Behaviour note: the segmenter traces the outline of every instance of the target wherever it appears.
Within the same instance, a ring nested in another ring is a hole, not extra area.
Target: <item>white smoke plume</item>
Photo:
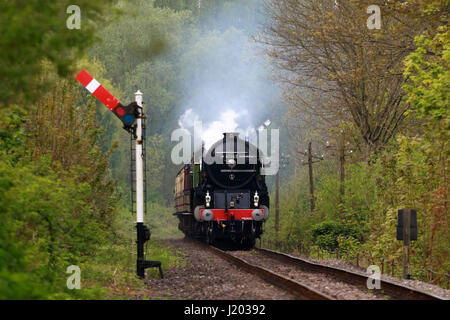
[[[183,95],[180,100],[180,108],[182,113],[178,121],[179,126],[193,134],[194,121],[202,121],[203,130],[202,137],[206,148],[210,147],[213,143],[222,138],[224,132],[239,132],[242,139],[248,137],[251,142],[255,142],[256,130],[270,115],[274,107],[282,105],[281,90],[271,79],[271,67],[263,49],[251,39],[259,30],[264,18],[261,14],[261,1],[251,0],[237,0],[227,2],[229,7],[219,15],[214,17],[216,24],[211,28],[211,20],[201,28],[202,32],[191,39],[189,49],[183,55],[181,63],[183,67],[180,86],[183,90]]]
[[[256,130],[251,126],[244,128],[239,127],[237,120],[241,117],[248,117],[248,110],[242,110],[239,112],[232,109],[225,109],[218,114],[217,118],[202,124],[203,128],[202,129],[201,138],[205,144],[205,148],[208,148],[217,141],[223,138],[223,133],[228,132],[238,132],[242,138],[247,137],[251,141],[255,141],[256,135]],[[180,127],[187,130],[192,133],[193,131],[193,121],[200,121],[200,117],[192,109],[188,109],[180,118],[178,123]]]

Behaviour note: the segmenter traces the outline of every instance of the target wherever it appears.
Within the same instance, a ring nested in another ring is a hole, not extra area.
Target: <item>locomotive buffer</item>
[[[145,260],[144,246],[149,241],[151,233],[149,229],[144,223],[144,215],[146,207],[144,195],[146,194],[145,181],[146,172],[145,167],[145,117],[142,106],[142,93],[138,90],[135,94],[135,102],[130,103],[128,106],[124,106],[111,94],[94,78],[83,69],[75,78],[101,102],[119,118],[123,124],[123,128],[131,134],[131,184],[132,196],[136,194],[136,203],[137,253],[137,261],[136,266],[137,275],[141,278],[145,278],[145,269],[155,267],[159,268],[161,279],[163,275],[160,261],[153,261]],[[135,160],[135,168],[133,168],[133,160]],[[134,210],[134,206],[132,202],[132,210]],[[135,140],[135,148],[133,148],[134,142]]]

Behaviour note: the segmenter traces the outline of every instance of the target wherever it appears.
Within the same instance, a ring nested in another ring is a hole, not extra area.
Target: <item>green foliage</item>
[[[336,249],[353,260],[358,254],[361,264],[394,264],[399,272],[402,252],[402,243],[395,239],[398,209],[406,207],[417,209],[418,215],[418,240],[412,242],[411,261],[411,270],[413,277],[423,280],[430,280],[432,275],[436,283],[445,284],[445,274],[449,267],[449,260],[448,210],[445,202],[448,183],[448,168],[449,140],[446,121],[437,121],[428,116],[423,123],[421,134],[406,132],[398,135],[378,157],[369,163],[347,158],[346,168],[344,197],[339,196],[339,178],[333,169],[338,166],[332,161],[325,161],[314,164],[316,204],[316,209],[314,213],[309,212],[308,174],[306,170],[299,170],[296,176],[281,184],[280,197],[280,229],[278,240],[295,244],[309,245],[311,254],[315,255],[314,247],[332,252]],[[274,240],[273,209],[271,219],[267,224],[264,238]],[[325,253],[319,257],[327,257]]]
[[[7,115],[0,124],[0,152],[3,156],[0,162],[0,210],[2,217],[0,228],[0,299],[74,299],[127,298],[132,293],[126,288],[143,289],[145,284],[135,276],[136,250],[135,243],[136,233],[134,219],[127,209],[118,210],[120,199],[116,185],[110,178],[108,167],[109,152],[102,153],[98,144],[102,131],[95,120],[96,109],[90,100],[86,105],[75,105],[80,99],[78,92],[69,82],[59,79],[53,85],[52,92],[45,95],[31,111],[24,127],[19,110]],[[148,226],[163,236],[181,234],[177,230],[177,221],[169,208],[156,204],[149,204]],[[178,258],[152,238],[148,251],[149,259],[162,261],[164,269],[180,263]],[[69,290],[66,285],[67,276],[66,267],[77,264],[81,270],[81,290]],[[152,271],[147,276],[157,277]]]
[[[354,257],[359,252],[361,245],[360,241],[354,237],[352,236],[347,236],[339,235],[337,239],[337,249],[338,247],[340,253],[342,254],[346,254],[347,256]]]
[[[329,252],[335,251],[338,246],[338,239],[341,237],[347,238],[360,239],[361,236],[357,230],[348,225],[332,221],[326,221],[315,225],[312,228],[312,238],[314,243],[324,250],[331,251]]]
[[[3,224],[1,231],[0,259],[4,278],[5,288],[10,288],[10,292],[2,293],[7,297],[17,299],[44,298],[51,290],[59,291],[65,287],[65,268],[72,264],[79,264],[87,259],[96,252],[96,245],[104,240],[106,226],[98,213],[89,204],[89,198],[92,191],[92,186],[86,183],[76,183],[77,174],[62,172],[64,176],[58,177],[57,173],[49,167],[50,162],[48,157],[42,157],[36,163],[24,164],[19,167],[13,167],[1,162],[0,171],[2,190],[2,197],[0,203]]]
[[[418,112],[422,116],[431,116],[437,120],[449,119],[450,113],[449,105],[450,74],[449,70],[450,64],[450,33],[447,26],[443,26],[438,29],[439,32],[432,38],[422,35],[416,37],[417,49],[406,58],[405,63],[405,70],[404,75],[410,81],[404,87],[408,94],[407,102],[411,104]]]
[[[257,25],[256,21],[258,21],[260,10],[258,10],[262,4],[260,0],[154,0],[155,7],[170,8],[176,11],[189,10],[194,15],[198,22],[200,28],[212,30],[225,30],[232,26],[248,30],[254,31],[253,28]]]
[[[81,30],[69,30],[66,25],[66,19],[70,16],[65,11],[74,2],[66,0],[61,1],[45,0],[13,0],[0,2],[0,67],[0,81],[2,85],[0,89],[0,107],[5,107],[12,103],[35,101],[41,92],[48,89],[46,85],[41,85],[36,83],[37,78],[43,71],[42,61],[49,60],[56,68],[60,76],[68,76],[74,63],[81,55],[95,40],[94,32],[103,21],[104,14],[111,4],[111,0],[92,1],[82,0],[76,3],[81,9]]]
[[[25,111],[24,111],[17,106],[13,105],[8,110],[4,109],[0,109],[0,119],[3,119],[0,123],[0,154],[1,158],[5,161],[17,162],[20,158],[23,153],[23,147],[25,139],[25,133],[22,127],[25,121],[24,120]]]
[[[121,169],[118,177],[128,180],[129,161],[124,161],[124,153],[113,152],[117,139],[127,151],[129,138],[108,110],[102,106],[97,109],[95,99],[73,79],[64,79],[70,72],[85,68],[90,72],[110,91],[122,101],[124,96],[121,90],[122,81],[112,86],[102,65],[94,57],[78,60],[83,51],[96,40],[93,21],[97,23],[114,18],[114,13],[108,16],[101,16],[112,1],[106,0],[94,2],[78,2],[82,15],[81,30],[67,30],[66,25],[66,9],[71,3],[64,1],[7,1],[0,5],[0,29],[3,35],[0,41],[0,78],[5,85],[0,88],[0,195],[0,299],[95,299],[130,295],[129,288],[143,288],[144,284],[135,277],[135,232],[134,221],[128,210],[118,210],[121,198],[117,184],[111,177],[109,163],[112,158],[113,167]],[[143,45],[132,47],[134,61],[137,65],[164,49],[165,43],[158,41],[159,31],[155,31],[155,37],[149,38],[142,33],[138,41]],[[151,209],[158,213],[155,229],[176,234],[176,220],[165,206],[151,204]],[[161,260],[165,269],[180,262],[157,242],[151,241],[148,253],[151,259]],[[66,269],[69,265],[78,265],[81,269],[81,290],[69,290],[66,285],[67,276]],[[150,143],[151,161],[160,165],[163,161],[161,136],[156,135]],[[165,16],[172,14],[169,10],[158,10],[163,13],[151,28],[161,25],[172,27],[172,21],[166,23]],[[159,63],[160,75],[168,74],[167,82],[171,84],[169,68]],[[128,25],[124,23],[122,32],[128,34]],[[145,80],[145,72],[143,67],[139,80]],[[150,21],[148,16],[141,16],[141,22]],[[130,50],[130,43],[125,43],[123,50]],[[158,174],[162,167],[156,167],[152,173]],[[170,87],[161,84],[160,88],[171,91]],[[123,61],[113,60],[120,67]],[[123,75],[119,69],[118,77],[122,80]],[[154,181],[158,189],[162,182]],[[165,199],[156,193],[157,200]],[[104,123],[104,130],[96,120]]]
[[[158,201],[167,205],[171,203],[173,184],[177,168],[170,163],[170,133],[176,124],[176,104],[179,93],[177,89],[179,78],[179,56],[183,50],[181,44],[192,31],[192,21],[190,12],[175,12],[170,9],[154,8],[152,1],[119,1],[116,6],[124,13],[100,33],[103,41],[95,45],[90,51],[90,56],[103,63],[100,69],[101,77],[108,78],[114,85],[114,89],[122,93],[118,98],[125,103],[134,100],[134,92],[139,88],[144,94],[145,109],[147,113],[147,137],[148,201]],[[125,197],[129,197],[129,138],[114,117],[103,107],[100,112],[99,120],[105,128],[104,147],[108,150],[114,141],[119,141],[119,148],[112,153],[110,166],[113,177],[119,180]],[[97,72],[91,66],[87,66],[88,71]]]
[[[74,89],[63,80],[58,79],[52,87],[52,92],[44,95],[29,113],[25,127],[19,111],[13,112],[1,122],[0,151],[3,156],[0,162],[0,212],[2,212],[2,224],[0,228],[0,264],[1,284],[0,297],[6,299],[67,298],[89,298],[98,297],[101,292],[95,289],[82,291],[68,290],[66,286],[66,268],[70,265],[80,265],[87,262],[96,254],[99,244],[106,241],[111,221],[116,209],[117,199],[114,182],[109,179],[107,167],[108,154],[103,154],[97,144],[100,132],[95,121],[95,111],[89,106],[76,106]],[[48,80],[55,76],[47,69]]]
[[[137,278],[134,267],[136,263],[136,229],[134,219],[131,215],[129,210],[125,208],[120,208],[114,218],[111,227],[111,231],[108,235],[107,241],[100,244],[97,248],[96,253],[91,260],[84,263],[80,266],[83,271],[83,282],[99,287],[104,288],[101,298],[106,299],[129,299],[131,294],[130,290],[140,290],[145,293],[146,287],[145,283]],[[146,247],[146,259],[161,261],[163,270],[176,266],[180,266],[182,262],[178,255],[173,255],[172,251],[164,246],[152,236]],[[146,278],[159,278],[159,273],[155,270],[147,270]],[[154,231],[151,222],[153,220],[160,222],[158,218],[151,214],[147,218],[146,224]],[[167,216],[161,214],[162,219]]]
[[[147,202],[147,211],[148,213],[146,217],[147,223],[153,235],[152,237],[161,239],[183,237],[183,234],[178,229],[178,218],[173,215],[174,209],[158,202]]]

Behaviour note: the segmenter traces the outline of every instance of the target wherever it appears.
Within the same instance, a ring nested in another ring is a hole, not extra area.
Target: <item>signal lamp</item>
[[[139,115],[139,111],[138,109],[139,107],[136,102],[132,102],[127,106],[123,106],[119,103],[113,111],[114,114],[121,120],[123,124],[125,129],[131,129],[134,124],[136,120],[136,119]]]

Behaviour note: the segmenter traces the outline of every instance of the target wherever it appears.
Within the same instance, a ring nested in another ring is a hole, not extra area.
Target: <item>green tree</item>
[[[408,101],[417,112],[419,116],[430,116],[436,120],[448,121],[450,115],[450,111],[448,107],[449,100],[450,76],[450,32],[446,26],[438,28],[439,31],[433,38],[423,35],[416,37],[417,49],[406,58],[405,63],[405,70],[404,75],[409,81],[404,87],[408,94]]]
[[[82,292],[69,291],[65,285],[67,265],[84,263],[95,257],[98,246],[107,240],[119,200],[115,182],[110,179],[108,168],[108,153],[104,154],[98,144],[101,132],[95,120],[96,111],[92,102],[85,105],[76,105],[79,98],[78,91],[74,87],[74,81],[67,81],[56,76],[47,64],[42,81],[54,80],[50,92],[44,95],[28,113],[26,125],[23,124],[23,114],[16,111],[2,119],[0,126],[0,153],[2,157],[0,164],[0,211],[3,215],[0,230],[0,299],[21,299],[83,297],[90,297],[90,289]]]
[[[25,106],[30,102],[35,101],[43,91],[48,89],[48,84],[36,82],[38,75],[42,73],[44,60],[50,61],[56,68],[59,76],[68,76],[75,62],[83,53],[85,49],[92,45],[96,38],[94,32],[104,21],[105,13],[110,7],[112,0],[89,1],[85,0],[77,1],[77,5],[81,8],[81,30],[71,30],[67,28],[66,21],[69,16],[65,11],[74,2],[67,0],[60,1],[46,0],[12,0],[0,2],[0,70],[0,97],[0,107],[4,108],[13,102],[17,104],[22,102]]]

